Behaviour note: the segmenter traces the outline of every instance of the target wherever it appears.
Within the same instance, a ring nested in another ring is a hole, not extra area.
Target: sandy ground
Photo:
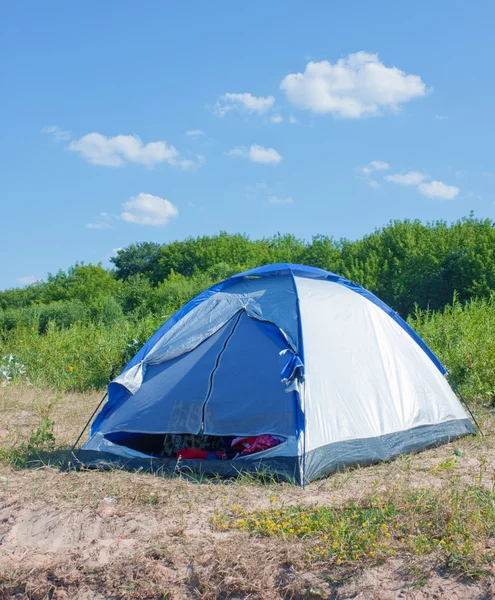
[[[237,504],[252,510],[269,506],[274,495],[279,503],[342,503],[368,496],[370,491],[397,484],[440,486],[450,475],[436,467],[455,450],[452,444],[392,462],[338,474],[302,489],[287,485],[259,485],[248,481],[196,483],[181,479],[165,479],[139,473],[115,472],[62,472],[50,467],[15,469],[6,460],[0,461],[0,597],[41,599],[144,598],[261,598],[317,598],[366,600],[489,599],[495,595],[495,578],[488,574],[476,580],[461,579],[431,558],[404,556],[392,558],[375,567],[358,565],[343,571],[324,561],[308,560],[305,541],[279,537],[257,538],[241,532],[216,532],[209,524],[215,510],[224,511]],[[64,396],[18,387],[0,391],[0,447],[11,447],[26,439],[40,421],[40,410],[50,406],[49,415],[55,422],[55,440],[62,445],[72,442],[98,400],[98,394],[71,394]],[[454,444],[463,451],[458,472],[460,479],[473,480],[482,465],[487,483],[494,478],[495,439],[491,417],[485,414],[483,426],[487,432],[485,439],[470,437]]]

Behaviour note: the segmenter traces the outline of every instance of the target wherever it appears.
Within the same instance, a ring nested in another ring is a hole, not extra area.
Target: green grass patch
[[[295,505],[281,505],[272,497],[270,509],[248,511],[237,505],[224,512],[217,511],[210,522],[216,531],[233,530],[256,536],[279,536],[299,538],[307,543],[308,559],[324,559],[338,565],[364,564],[377,563],[392,555],[434,555],[447,567],[464,575],[475,576],[483,574],[486,565],[494,559],[494,553],[486,542],[495,534],[495,491],[480,484],[462,485],[454,479],[438,490],[423,487],[416,489],[395,487],[386,494],[371,496],[359,504],[349,503],[342,506],[328,505],[309,505],[299,502]]]

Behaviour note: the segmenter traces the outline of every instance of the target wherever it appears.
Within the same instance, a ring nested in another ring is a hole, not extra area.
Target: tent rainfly
[[[368,464],[443,443],[476,431],[446,379],[446,370],[421,338],[393,310],[368,291],[338,275],[311,267],[293,264],[273,264],[238,274],[202,292],[163,324],[108,387],[108,399],[92,425],[90,436],[80,452],[88,466],[111,462],[160,468],[184,467],[208,473],[224,475],[265,470],[302,485],[347,466]],[[205,460],[186,458],[177,461],[176,455],[163,456],[163,440],[170,435],[180,438],[219,439],[233,447],[243,437],[246,448],[261,435],[276,441],[256,452],[209,453]]]

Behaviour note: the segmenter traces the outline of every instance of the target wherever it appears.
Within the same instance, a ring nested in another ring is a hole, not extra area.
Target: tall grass
[[[93,388],[102,388],[116,375],[146,340],[165,320],[165,316],[149,313],[141,318],[110,314],[106,319],[77,321],[71,324],[64,323],[60,311],[54,320],[47,320],[44,313],[26,323],[21,322],[9,329],[0,330],[0,357],[12,354],[17,363],[24,366],[23,373],[14,373],[14,377],[26,379],[37,386],[54,388],[65,391],[71,390],[82,391]],[[466,397],[483,401],[495,401],[495,297],[461,303],[457,301],[441,311],[417,311],[408,321],[438,356]],[[179,299],[175,297],[166,308],[174,309]],[[179,300],[186,301],[193,291],[188,289],[186,294]]]
[[[24,365],[25,371],[22,377],[37,386],[53,388],[66,391],[71,390],[81,391],[93,388],[102,388],[116,375],[160,324],[159,317],[148,316],[137,321],[133,322],[123,318],[113,324],[107,325],[101,322],[77,322],[66,328],[60,329],[51,321],[42,334],[37,327],[18,327],[8,332],[0,341],[0,355],[13,354],[16,360]]]
[[[409,323],[427,343],[440,359],[453,379],[467,398],[495,402],[495,296],[486,299],[471,300],[466,303],[460,303],[454,298],[453,304],[445,307],[442,311],[416,311],[415,315],[409,319]]]

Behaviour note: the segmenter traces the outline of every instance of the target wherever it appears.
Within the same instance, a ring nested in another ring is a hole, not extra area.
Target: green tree
[[[132,276],[140,274],[153,281],[158,262],[161,248],[160,244],[153,242],[141,242],[136,244],[132,244],[126,248],[119,249],[116,256],[109,260],[115,265],[116,269],[115,274],[118,279],[127,279]]]
[[[115,294],[119,288],[119,284],[110,272],[99,265],[77,265],[69,269],[69,273],[67,279],[67,295],[68,299],[76,299],[89,304],[103,297]]]

